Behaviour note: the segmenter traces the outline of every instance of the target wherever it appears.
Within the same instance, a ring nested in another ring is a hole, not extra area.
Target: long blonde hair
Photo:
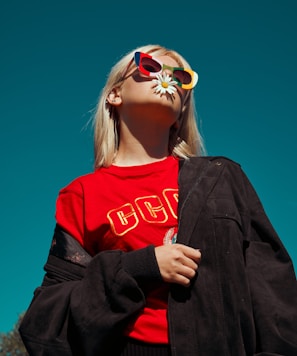
[[[94,126],[94,144],[95,168],[106,167],[111,165],[116,155],[119,143],[119,124],[116,110],[109,105],[107,101],[107,97],[114,88],[119,86],[124,79],[128,68],[134,66],[133,59],[134,52],[138,51],[153,54],[156,56],[168,55],[177,61],[178,65],[182,67],[191,68],[186,60],[174,50],[170,50],[159,45],[146,45],[133,50],[127,54],[115,64],[111,70],[106,83],[101,93],[96,109],[93,122]],[[173,126],[170,131],[169,144],[169,152],[176,157],[185,158],[198,155],[202,155],[204,151],[203,141],[198,129],[196,121],[196,115],[193,91],[190,89],[185,104],[185,109],[182,114],[179,127],[176,130]]]

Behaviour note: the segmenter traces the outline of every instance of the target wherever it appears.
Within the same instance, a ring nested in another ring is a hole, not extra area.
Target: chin
[[[174,124],[180,115],[180,107],[178,104],[178,108],[173,102],[165,98],[158,98],[160,99],[148,103],[144,110],[145,110],[145,112],[151,116],[157,117],[163,120],[163,119],[169,122],[171,123],[169,124]]]

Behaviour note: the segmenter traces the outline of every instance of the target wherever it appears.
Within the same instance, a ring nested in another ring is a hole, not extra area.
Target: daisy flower
[[[156,84],[155,89],[155,93],[160,93],[161,95],[167,93],[171,95],[176,92],[177,89],[175,88],[177,87],[173,86],[177,84],[177,82],[173,80],[172,79],[167,73],[162,73],[164,74],[159,74],[157,75],[157,79],[153,79],[152,82]]]

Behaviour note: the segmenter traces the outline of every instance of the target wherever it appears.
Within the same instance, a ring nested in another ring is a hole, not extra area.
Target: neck
[[[144,125],[143,123],[137,127],[134,125],[132,130],[122,122],[121,124],[120,137],[120,143],[114,164],[121,166],[126,166],[139,165],[151,163],[165,159],[168,156],[169,130],[168,128],[161,129],[159,124],[155,127],[152,125]]]

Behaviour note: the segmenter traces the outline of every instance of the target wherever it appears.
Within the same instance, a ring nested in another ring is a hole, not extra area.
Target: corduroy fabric
[[[170,346],[166,344],[152,344],[140,342],[139,341],[127,338],[125,345],[122,352],[121,351],[120,356],[171,356]]]

